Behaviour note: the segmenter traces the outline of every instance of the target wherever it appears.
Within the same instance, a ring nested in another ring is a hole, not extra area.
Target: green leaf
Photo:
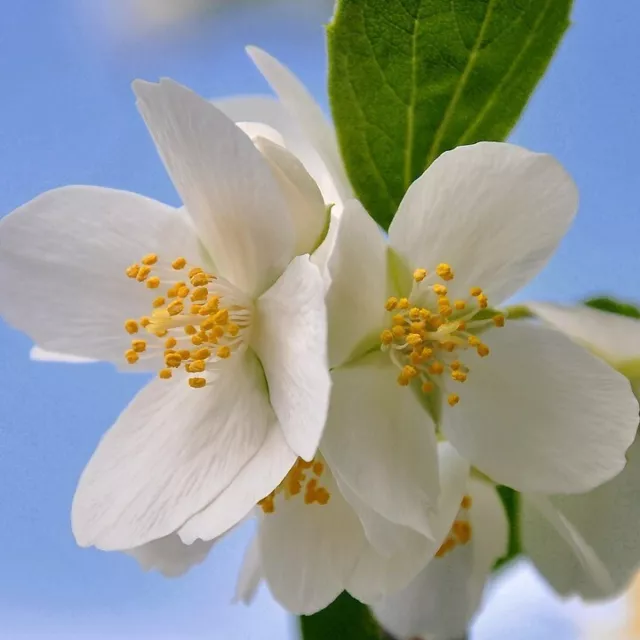
[[[301,636],[303,640],[381,640],[385,636],[367,606],[354,599],[344,591],[333,603],[323,610],[311,616],[300,616],[300,622]]]
[[[496,488],[503,503],[509,522],[509,545],[506,555],[498,560],[494,566],[494,570],[499,568],[511,561],[521,553],[520,526],[520,494],[509,487],[500,485]]]
[[[640,308],[628,303],[619,301],[608,297],[596,297],[585,301],[585,305],[599,310],[626,316],[638,319],[640,319]]]
[[[443,152],[454,147],[483,140],[504,140],[514,126],[568,26],[572,0],[338,0],[334,21],[328,28],[329,74],[329,93],[333,117],[346,169],[355,191],[371,215],[387,229],[407,188]]]

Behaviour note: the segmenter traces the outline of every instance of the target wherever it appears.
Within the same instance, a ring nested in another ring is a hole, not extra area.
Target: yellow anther
[[[182,286],[177,289],[177,297],[181,298],[185,298],[189,295],[190,289],[186,286]]]
[[[473,287],[469,289],[471,296],[475,297],[479,296],[483,294],[483,290],[479,287]]]
[[[170,349],[174,348],[177,344],[177,340],[173,337],[169,337],[165,342],[165,347],[166,349]]]
[[[200,389],[198,388],[203,388],[206,384],[206,380],[205,378],[197,377],[192,377],[194,378],[189,378],[189,385],[193,388]]]
[[[411,332],[420,334],[425,330],[426,326],[425,322],[424,321],[421,321],[417,322],[412,322],[410,326],[410,330]]]
[[[423,268],[419,268],[414,271],[413,276],[413,277],[416,282],[420,282],[425,279],[427,275],[427,271]]]
[[[444,370],[444,366],[441,362],[436,360],[429,367],[429,373],[433,374],[434,375],[438,375],[442,374]]]
[[[209,358],[210,358],[211,354],[210,350],[206,348],[203,348],[193,352],[191,355],[192,356],[194,360],[205,360]]]
[[[202,309],[202,305],[196,304],[192,304],[190,307],[190,313],[194,315],[196,315],[200,313]]]
[[[133,264],[128,267],[125,271],[127,277],[132,278],[136,278],[138,274],[140,267],[138,264]]]
[[[436,268],[436,272],[439,277],[446,281],[452,280],[454,278],[454,274],[451,268],[451,266],[445,263],[440,263]]]
[[[432,286],[432,290],[439,296],[446,296],[448,292],[448,290],[446,286],[439,284],[435,284]]]
[[[405,335],[405,331],[404,327],[396,325],[396,326],[392,327],[391,331],[394,337],[399,338],[404,336]]]
[[[154,277],[148,278],[146,282],[146,284],[147,288],[154,289],[159,287],[161,283],[160,278],[159,278],[155,276]]]
[[[418,351],[414,351],[410,354],[409,358],[412,365],[417,365],[421,364],[423,360]]]
[[[206,315],[214,313],[218,310],[219,304],[219,298],[216,296],[212,296],[206,303],[206,304],[201,307],[200,311],[200,315]]]
[[[320,461],[315,461],[312,468],[314,474],[318,476],[322,475],[322,474],[324,470],[324,464]]]
[[[453,407],[454,406],[460,401],[460,397],[456,394],[452,394],[454,393],[448,395],[447,400],[448,404]]]
[[[450,301],[446,295],[441,295],[438,301],[438,306],[441,307],[447,307],[451,306]]]
[[[144,328],[146,328],[151,322],[150,318],[146,317],[142,317],[141,319],[140,317],[139,324]]]
[[[423,393],[429,393],[434,390],[434,385],[431,381],[426,381],[422,383],[421,389]]]
[[[173,375],[171,370],[169,369],[161,369],[158,374],[161,379],[170,379]]]
[[[426,360],[430,358],[433,354],[433,349],[426,347],[424,348],[423,348],[421,353],[421,357]]]
[[[139,360],[139,356],[138,355],[134,350],[131,349],[125,352],[125,357],[129,364],[134,364]]]
[[[172,263],[172,268],[175,270],[179,270],[183,269],[186,265],[186,259],[182,257],[177,257]]]
[[[228,323],[229,313],[227,309],[222,309],[217,311],[213,317],[214,322],[219,325],[224,325]]]
[[[165,303],[165,298],[161,297],[158,297],[153,300],[152,305],[154,308],[158,308],[164,305]]]
[[[453,313],[453,309],[449,306],[444,306],[439,309],[441,317],[447,318],[450,317]]]
[[[240,331],[240,327],[236,324],[232,323],[229,323],[226,327],[227,333],[232,337],[236,337]]]
[[[192,285],[197,287],[207,285],[209,281],[208,275],[203,272],[199,272],[190,277],[190,281]]]
[[[138,324],[135,320],[131,319],[130,319],[125,322],[124,326],[126,331],[130,334],[134,334],[138,332]]]
[[[165,363],[168,367],[175,368],[179,367],[182,361],[181,355],[175,352],[171,352],[165,356]]]
[[[191,358],[191,352],[187,349],[182,349],[177,352],[180,356],[182,361],[185,361]]]
[[[464,331],[466,328],[466,323],[463,321],[458,321],[457,324],[457,330],[462,331]]]
[[[205,287],[199,287],[194,289],[191,295],[191,300],[195,302],[200,301],[206,300],[208,296],[208,289]]]
[[[460,544],[466,544],[470,541],[471,537],[471,526],[469,522],[463,521],[454,521],[451,531]]]
[[[257,503],[265,514],[269,514],[274,512],[275,510],[274,498],[275,498],[274,494],[270,494],[270,495],[264,498]]]
[[[200,373],[204,371],[206,366],[204,360],[195,360],[195,361],[186,365],[186,370],[191,373]]]
[[[405,375],[403,371],[398,375],[397,379],[397,383],[401,386],[408,386],[410,383],[411,379],[410,377]]]
[[[157,254],[148,254],[147,255],[143,257],[141,261],[143,265],[147,265],[150,266],[156,264],[158,260],[158,258]]]
[[[409,310],[409,317],[412,321],[416,321],[420,319],[420,309],[416,307],[414,307]]]
[[[397,307],[400,309],[408,309],[410,305],[409,306],[409,302],[407,298],[400,298],[398,301]]]
[[[166,329],[155,330],[154,335],[155,335],[160,338],[165,336],[168,334],[168,330]]]
[[[229,358],[231,354],[231,350],[228,346],[224,345],[219,347],[218,348],[216,352],[217,357],[222,358],[220,359],[225,359]]]
[[[442,544],[436,553],[434,557],[444,557],[445,555],[456,547],[456,542],[452,537],[448,537]]]
[[[483,294],[481,294],[476,298],[478,306],[483,309],[488,307],[488,300],[486,296]]]
[[[466,302],[463,300],[457,300],[454,302],[454,306],[456,310],[461,310],[465,309],[466,305]]]
[[[145,351],[146,351],[147,345],[146,341],[144,340],[133,340],[131,344],[131,349],[137,353],[141,353]]]
[[[193,344],[197,346],[201,345],[203,343],[203,339],[198,335],[193,335],[191,338],[192,345]]]
[[[451,373],[451,377],[454,381],[461,382],[465,382],[467,379],[467,375],[465,372],[458,370],[453,370]]]
[[[415,333],[410,333],[406,338],[406,343],[414,347],[422,343],[422,338],[419,334]]]
[[[168,305],[167,309],[168,313],[172,316],[178,315],[183,312],[184,306],[182,302],[178,300],[175,300]]]
[[[420,317],[421,319],[426,321],[427,320],[431,317],[431,312],[428,310],[423,308],[421,309],[420,310]]]
[[[392,317],[392,323],[393,325],[402,326],[406,323],[404,314],[397,314]]]
[[[481,343],[481,344],[477,345],[476,349],[479,356],[482,357],[489,355],[490,351],[487,345]]]
[[[402,374],[410,379],[415,378],[418,374],[418,372],[416,368],[410,365],[405,365],[402,369]]]
[[[467,510],[471,508],[472,506],[472,500],[471,496],[467,495],[465,495],[462,499],[461,504],[461,508]]]
[[[444,350],[450,353],[454,351],[455,350],[457,346],[455,342],[449,341],[444,341],[441,346]]]
[[[438,328],[444,324],[444,320],[440,317],[436,316],[430,318],[429,322],[433,328],[437,329]]]
[[[215,322],[212,317],[208,317],[200,323],[200,328],[205,331],[207,331],[211,329],[215,326]]]
[[[393,310],[397,307],[398,303],[398,299],[394,297],[389,297],[385,304],[385,308],[389,311]]]
[[[194,326],[190,325],[186,325],[183,330],[186,335],[193,335],[197,333],[197,330]]]
[[[493,321],[495,326],[498,327],[504,327],[505,323],[505,316],[501,314],[500,314],[493,317]]]
[[[460,369],[462,365],[462,364],[459,360],[455,360],[451,362],[449,366],[452,371],[456,371]]]
[[[222,326],[218,325],[211,330],[211,334],[217,339],[222,337],[224,334],[224,329]]]
[[[148,276],[149,275],[151,270],[150,267],[146,266],[141,266],[138,270],[136,277],[136,279],[140,282],[144,281]]]
[[[190,269],[188,273],[189,278],[191,278],[200,273],[204,273],[203,269],[199,267],[195,267],[191,269]]]
[[[178,287],[174,286],[168,289],[166,294],[168,298],[176,298],[177,296],[177,288]]]
[[[469,345],[472,346],[476,346],[476,347],[482,344],[480,339],[476,336],[470,335],[467,340]]]

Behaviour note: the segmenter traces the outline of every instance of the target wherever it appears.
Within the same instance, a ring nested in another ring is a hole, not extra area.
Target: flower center
[[[150,315],[137,319],[126,320],[124,327],[128,334],[138,334],[142,328],[152,339],[133,338],[130,347],[125,353],[125,358],[129,364],[135,364],[143,353],[162,348],[165,366],[158,374],[161,379],[171,379],[176,371],[183,369],[189,375],[188,384],[193,388],[203,388],[207,385],[206,371],[214,369],[223,361],[245,347],[251,318],[250,303],[231,283],[188,263],[184,258],[177,258],[167,265],[160,264],[157,254],[150,254],[126,269],[126,275],[159,294],[151,303]],[[178,280],[178,272],[184,272],[183,280]]]
[[[287,500],[299,495],[303,497],[305,504],[310,505],[314,504],[325,505],[329,502],[331,496],[328,490],[320,484],[320,480],[325,470],[326,466],[318,454],[312,461],[308,462],[298,458],[294,465],[279,486],[267,496],[257,503],[265,514],[273,513],[275,509],[275,500],[278,495],[282,495]]]
[[[505,322],[505,316],[488,308],[488,300],[480,287],[471,287],[468,298],[453,300],[449,299],[447,286],[437,279],[447,282],[455,277],[450,265],[442,263],[438,266],[431,277],[425,269],[416,269],[413,274],[414,284],[409,298],[389,298],[384,306],[390,314],[390,326],[382,332],[380,339],[383,350],[388,351],[392,359],[400,369],[397,383],[406,387],[415,379],[420,380],[422,392],[429,393],[437,387],[446,392],[444,380],[448,378],[460,384],[466,381],[471,368],[460,359],[461,353],[473,350],[481,357],[489,356],[489,349],[480,339],[477,334],[490,326],[503,327]],[[447,401],[452,407],[460,401],[458,393],[447,393]]]
[[[468,518],[468,512],[472,505],[472,498],[466,494],[462,499],[460,509],[447,537],[442,544],[434,556],[441,558],[458,546],[466,545],[471,540],[472,534],[472,528]]]

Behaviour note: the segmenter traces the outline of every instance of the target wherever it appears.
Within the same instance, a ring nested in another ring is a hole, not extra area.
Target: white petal
[[[168,171],[220,273],[248,294],[259,294],[272,284],[283,271],[292,256],[294,240],[292,223],[286,202],[266,162],[248,138],[225,116],[210,103],[175,82],[165,79],[159,85],[136,80],[134,85],[138,106]]]
[[[456,276],[448,287],[455,297],[466,297],[470,286],[481,286],[494,306],[514,293],[531,279],[545,264],[568,229],[576,211],[578,198],[575,185],[563,168],[551,156],[533,153],[511,144],[485,142],[459,148],[443,153],[407,191],[389,231],[391,245],[405,258],[411,268],[422,267],[432,270],[439,263],[451,264]]]
[[[332,371],[333,385],[329,414],[322,450],[334,472],[367,505],[392,522],[410,527],[426,535],[430,536],[429,513],[436,507],[439,493],[437,448],[434,423],[412,391],[397,384],[397,369],[391,362],[387,354],[377,352],[350,365]]]
[[[489,330],[481,336],[490,348],[489,356],[481,359],[470,355],[464,359],[470,367],[469,377],[460,393],[460,404],[443,412],[443,431],[454,446],[480,470],[497,482],[521,491],[574,493],[589,490],[614,476],[624,468],[626,451],[634,439],[638,423],[638,406],[627,380],[603,362],[557,331],[522,321],[512,321],[501,329]]]
[[[374,613],[385,628],[399,639],[418,637],[431,637],[447,639],[464,637],[470,621],[477,609],[485,583],[496,560],[506,552],[508,537],[508,522],[495,488],[483,482],[471,480],[469,492],[474,500],[469,513],[472,529],[472,538],[468,545],[457,547],[442,557],[436,557],[425,567],[407,587],[377,602],[373,607]]]
[[[331,382],[328,370],[327,349],[326,307],[324,301],[324,284],[319,269],[311,263],[308,256],[301,256],[293,260],[281,278],[257,302],[256,311],[259,315],[253,345],[262,362],[268,383],[270,400],[289,446],[300,456],[306,460],[312,459],[316,451],[325,423],[328,408]]]
[[[200,540],[191,545],[187,545],[182,542],[177,534],[172,534],[135,548],[127,550],[126,553],[134,557],[145,571],[156,570],[166,577],[177,577],[183,575],[193,567],[203,562],[206,558],[215,540],[204,542]]]
[[[321,479],[322,484],[329,492],[331,497],[326,505],[305,504],[300,494],[289,500],[276,500],[274,513],[265,515],[259,529],[261,558],[264,576],[275,599],[292,613],[309,615],[323,609],[343,591],[348,578],[366,542],[365,536],[357,516],[342,497],[327,467]]]
[[[234,601],[240,601],[247,605],[251,604],[256,594],[258,588],[263,578],[262,571],[260,553],[259,537],[256,535],[248,546],[244,556],[237,580]]]
[[[208,504],[227,487],[261,447],[270,424],[274,421],[261,369],[255,359],[239,357],[235,363],[230,360],[220,374],[202,389],[193,389],[182,379],[167,381],[156,379],[140,392],[104,437],[82,475],[74,499],[72,514],[73,531],[79,544],[108,550],[132,548],[172,533]],[[264,486],[265,495],[273,488]]]
[[[254,144],[267,160],[279,185],[289,205],[295,231],[296,243],[294,250],[295,255],[311,253],[319,246],[326,229],[329,214],[324,203],[323,197],[318,187],[299,160],[283,147],[263,137],[259,137],[254,140]]]
[[[327,295],[327,305],[329,325],[329,359],[332,367],[344,364],[367,339],[375,343],[384,326],[385,312],[384,304],[387,296],[387,273],[386,244],[380,228],[369,216],[358,201],[352,200],[346,203],[344,212],[340,219],[334,248],[328,264],[331,282]]]
[[[523,493],[522,525],[523,548],[552,587],[562,595],[578,594],[587,599],[598,599],[610,597],[624,590],[640,567],[640,504],[638,500],[638,488],[640,484],[640,440],[636,440],[628,453],[628,462],[624,470],[611,481],[586,494],[573,496],[551,496],[551,505],[572,525],[577,534],[592,551],[607,571],[610,581],[608,585],[598,578],[598,573],[584,561],[584,553],[573,543],[562,537],[532,503],[527,495]]]
[[[124,270],[150,252],[171,260],[180,255],[200,263],[196,237],[186,216],[171,207],[133,193],[94,187],[71,186],[46,192],[0,220],[0,314],[12,325],[28,334],[44,350],[124,364],[124,352],[132,338],[123,331],[126,319],[148,315],[155,294],[141,283],[126,277]]]
[[[214,501],[187,521],[178,532],[184,542],[189,544],[198,539],[209,540],[219,536],[250,513],[257,503],[279,485],[296,461],[297,456],[287,444],[281,429],[276,421],[270,427],[264,443],[258,452],[244,467],[230,485],[217,496]]]
[[[299,122],[303,131],[310,140],[324,162],[332,178],[341,200],[345,201],[354,196],[342,162],[334,130],[325,117],[320,107],[313,99],[307,90],[291,71],[270,55],[256,47],[247,47],[247,52],[289,113]]]
[[[591,350],[614,366],[640,358],[640,320],[583,306],[564,306],[545,303],[531,303],[526,306],[537,316],[585,347]]]
[[[255,145],[257,138],[263,138],[269,140],[274,143],[284,147],[285,145],[284,140],[278,131],[272,127],[262,122],[236,122],[237,126],[248,135]]]
[[[83,363],[89,363],[96,362],[96,360],[72,355],[49,351],[43,349],[37,346],[33,346],[30,351],[29,358],[34,361],[47,362],[70,363],[78,364]]]
[[[429,539],[411,530],[400,531],[396,526],[397,534],[401,541],[402,546],[390,553],[391,548],[387,547],[383,552],[373,547],[381,541],[379,523],[373,528],[374,521],[366,515],[361,504],[357,511],[364,524],[366,535],[377,534],[368,539],[373,543],[366,547],[347,585],[349,592],[363,602],[373,603],[407,585],[433,557],[449,533],[453,521],[458,511],[469,481],[469,463],[460,457],[449,443],[441,443],[438,450],[439,454],[440,481],[442,488],[437,508],[433,513],[430,523],[434,535]]]
[[[284,142],[284,146],[299,159],[319,187],[326,203],[334,204],[333,211],[338,215],[342,210],[342,199],[325,163],[314,147],[312,142],[302,128],[295,115],[288,112],[284,105],[272,97],[262,96],[238,96],[214,101],[215,106],[244,129],[247,122],[256,123],[261,123],[280,134]],[[272,136],[266,136],[275,141],[279,141]],[[348,193],[349,197],[353,197],[349,188]]]

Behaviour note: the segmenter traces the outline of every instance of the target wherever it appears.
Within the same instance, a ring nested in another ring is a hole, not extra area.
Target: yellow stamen
[[[479,287],[473,287],[470,289],[470,293],[474,298],[483,294],[483,290]]]
[[[131,349],[125,352],[125,357],[129,364],[135,364],[139,359],[139,357],[137,353]]]
[[[158,260],[158,256],[157,255],[152,253],[153,254],[148,254],[142,258],[141,263],[142,261],[142,264],[150,266],[156,264]]]
[[[479,344],[476,348],[477,352],[480,357],[486,357],[490,352],[489,348],[484,344]]]
[[[414,271],[413,276],[413,277],[416,282],[420,282],[424,280],[427,275],[427,271],[423,268],[419,268]]]
[[[156,297],[151,305],[155,308],[159,308],[165,304],[165,298],[161,297]]]
[[[456,310],[461,310],[465,309],[466,305],[466,302],[463,300],[457,300],[454,302],[454,306]]]
[[[451,372],[451,376],[454,381],[461,382],[465,382],[467,379],[467,375],[465,372],[458,370],[454,370]]]
[[[125,271],[127,277],[132,278],[136,278],[138,274],[140,267],[138,264],[133,264],[128,267]]]
[[[147,266],[141,266],[138,270],[136,277],[136,279],[140,282],[144,281],[150,273],[151,269]]]
[[[434,375],[438,375],[442,374],[444,370],[444,366],[441,362],[436,360],[430,366],[428,370],[430,371],[428,372]]]
[[[217,357],[224,359],[226,359],[230,357],[231,353],[231,351],[229,347],[225,345],[226,346],[221,346],[217,349],[216,353]]]
[[[146,284],[147,288],[154,289],[159,287],[161,283],[160,278],[159,278],[155,276],[154,277],[148,278],[146,282]]]
[[[131,344],[131,349],[137,353],[141,353],[145,351],[146,351],[147,345],[146,341],[144,340],[133,340]]]
[[[409,308],[409,302],[407,298],[400,298],[398,301],[398,306],[397,304],[398,309],[405,309]]]
[[[188,382],[191,387],[196,389],[203,388],[206,384],[206,380],[205,378],[197,377],[192,377],[194,378],[189,378]]]
[[[126,321],[124,326],[126,331],[130,334],[134,334],[138,332],[138,324],[135,320],[131,319],[130,319]]]
[[[166,349],[170,349],[174,348],[177,344],[177,340],[173,337],[169,337],[165,342],[165,347]]]
[[[498,327],[504,327],[505,323],[505,316],[501,314],[500,314],[493,317],[493,321],[495,326]]]
[[[385,304],[385,307],[387,311],[391,311],[395,309],[397,307],[398,303],[398,299],[394,297],[389,297]]]
[[[460,397],[456,394],[452,394],[454,393],[448,395],[447,400],[448,404],[453,407],[454,406],[459,403]]]
[[[426,381],[422,383],[421,389],[423,393],[429,393],[434,390],[434,385],[431,381]]]
[[[186,259],[182,257],[177,257],[172,263],[172,268],[175,270],[179,270],[183,269],[186,265]]]
[[[175,300],[168,305],[167,310],[170,315],[173,316],[180,314],[184,310],[184,306],[182,302],[178,300]]]
[[[446,281],[452,280],[454,278],[454,274],[451,268],[451,266],[445,263],[440,263],[436,268],[436,272],[439,277]]]
[[[171,370],[169,369],[161,369],[158,374],[161,379],[170,379],[173,375]]]

